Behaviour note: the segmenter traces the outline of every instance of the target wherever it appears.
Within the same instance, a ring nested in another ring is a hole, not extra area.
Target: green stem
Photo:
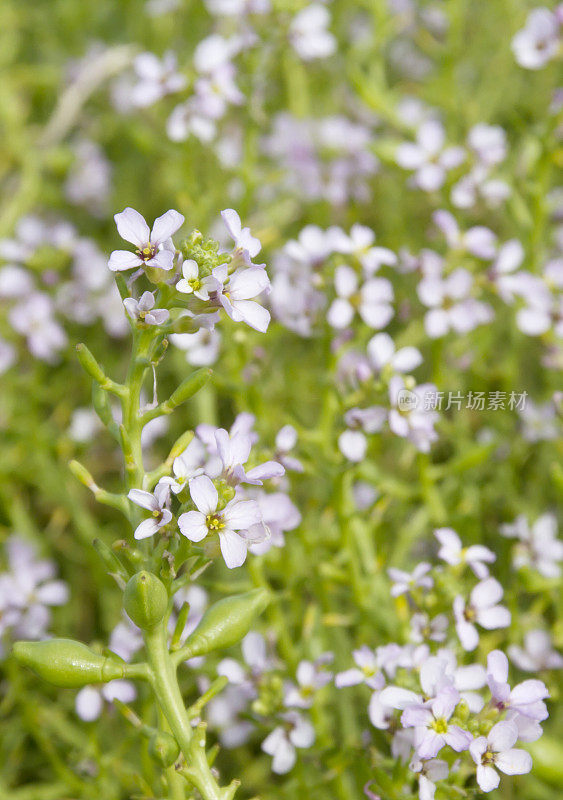
[[[239,782],[234,782],[224,790],[219,787],[208,763],[205,748],[205,726],[201,725],[194,731],[191,726],[178,683],[175,666],[168,650],[166,628],[161,624],[154,629],[144,634],[148,662],[150,666],[152,675],[151,681],[156,698],[171,730],[185,758],[187,765],[181,772],[199,792],[204,800],[230,800],[234,795]]]

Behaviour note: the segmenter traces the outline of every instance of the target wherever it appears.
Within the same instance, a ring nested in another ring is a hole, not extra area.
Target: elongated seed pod
[[[182,382],[167,401],[162,404],[161,408],[164,413],[171,413],[174,409],[197,393],[209,380],[212,374],[212,370],[208,368],[202,368],[197,370]]]
[[[124,676],[124,665],[115,658],[108,658],[96,653],[84,644],[74,640],[61,638],[37,642],[27,641],[15,642],[12,653],[18,662],[34,671],[38,676],[55,685],[68,688],[79,688],[91,683],[106,682]]]

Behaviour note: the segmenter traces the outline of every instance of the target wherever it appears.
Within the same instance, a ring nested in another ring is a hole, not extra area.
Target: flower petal
[[[205,475],[201,475],[191,479],[189,482],[189,488],[191,497],[198,510],[205,515],[215,512],[218,502],[218,494],[217,490],[209,477]]]
[[[149,228],[143,216],[131,207],[126,207],[123,211],[114,215],[114,217],[119,235],[125,240],[132,243],[138,247],[142,247],[149,242],[150,232]]]
[[[532,758],[528,752],[520,749],[512,749],[507,752],[500,753],[495,760],[496,765],[502,772],[508,775],[516,775],[525,774],[531,771],[532,767]]]
[[[108,266],[111,271],[122,271],[131,269],[142,265],[143,263],[141,259],[133,252],[122,250],[116,250],[111,253],[108,263]]]
[[[246,543],[243,538],[233,531],[229,530],[224,530],[219,533],[220,547],[226,566],[230,569],[242,566],[246,559],[247,555],[247,548]]]
[[[191,541],[196,542],[202,541],[208,534],[204,513],[192,510],[185,513],[181,514],[178,520],[179,529],[182,534]]]
[[[184,222],[185,219],[183,215],[176,211],[171,209],[156,219],[153,225],[151,236],[151,244],[157,246],[163,243],[177,231]]]

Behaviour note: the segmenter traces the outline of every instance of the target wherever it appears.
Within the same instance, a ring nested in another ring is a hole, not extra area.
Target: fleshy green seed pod
[[[124,594],[124,609],[133,622],[142,629],[147,630],[155,627],[162,619],[166,611],[168,603],[168,594],[164,585],[156,575],[146,571],[141,571],[132,576],[127,583]]]
[[[91,683],[106,682],[124,676],[124,665],[117,660],[97,654],[84,644],[70,639],[53,639],[39,642],[25,641],[16,642],[13,646],[13,655],[19,663],[31,669],[43,679],[60,687],[79,688]]]
[[[196,394],[209,380],[212,374],[212,370],[208,368],[202,368],[197,370],[184,380],[167,401],[162,404],[161,408],[163,412],[167,414],[172,412],[175,408]]]
[[[177,759],[180,753],[180,749],[176,741],[173,736],[163,731],[158,731],[150,738],[148,750],[151,756],[161,764],[166,767],[171,766]]]
[[[108,380],[102,368],[86,345],[82,343],[76,345],[76,349],[79,361],[84,370],[96,381],[100,384],[105,384]]]
[[[183,648],[179,651],[184,659],[200,656],[215,650],[229,647],[239,642],[249,631],[254,620],[266,607],[270,600],[269,593],[264,589],[257,589],[243,594],[222,599],[210,607],[193,633],[188,638]]]

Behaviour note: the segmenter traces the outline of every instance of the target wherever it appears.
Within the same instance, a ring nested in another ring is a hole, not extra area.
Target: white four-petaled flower
[[[108,264],[110,270],[115,271],[127,270],[145,265],[166,270],[173,269],[174,251],[163,247],[173,234],[180,228],[184,221],[183,215],[172,209],[156,219],[151,232],[143,216],[131,207],[128,207],[114,216],[119,234],[125,240],[135,245],[136,249],[134,253],[122,250],[116,250],[112,252]]]
[[[182,514],[179,518],[178,522],[181,533],[192,542],[200,542],[210,534],[218,534],[221,551],[227,567],[231,569],[242,565],[246,559],[248,546],[255,540],[256,528],[253,529],[252,538],[248,531],[254,526],[258,526],[262,519],[258,504],[254,501],[233,499],[222,510],[218,509],[219,500],[217,490],[208,476],[202,475],[190,480],[189,485],[191,497],[197,509]],[[267,537],[267,530],[262,526],[262,539]]]

